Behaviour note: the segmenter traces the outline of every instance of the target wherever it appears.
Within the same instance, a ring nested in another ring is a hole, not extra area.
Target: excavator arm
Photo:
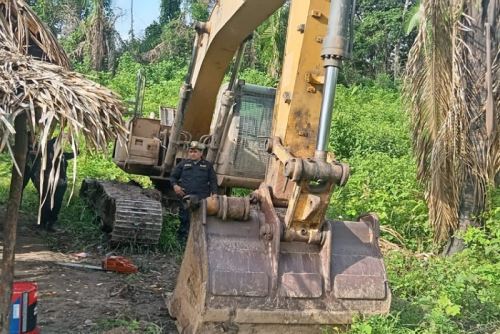
[[[246,38],[250,36],[258,26],[282,6],[284,0],[232,0],[217,2],[208,21],[197,26],[198,35],[195,46],[197,50],[192,65],[192,77],[191,81],[192,91],[184,113],[183,129],[191,133],[194,139],[198,139],[203,135],[210,132],[210,125],[214,110],[218,91],[227,69],[239,47]]]
[[[330,66],[338,71],[344,57],[348,54],[350,18],[352,17],[352,1],[338,1],[313,0],[309,1],[292,1],[290,12],[283,70],[276,101],[272,134],[269,147],[274,158],[268,166],[264,187],[270,186],[274,202],[288,202],[287,210],[284,221],[285,240],[321,240],[320,230],[334,185],[343,185],[347,181],[349,170],[346,165],[335,162],[331,156],[327,156],[327,146],[335,91],[336,77],[328,75]],[[345,42],[332,51],[336,40]]]
[[[284,0],[229,0],[217,2],[208,21],[204,23],[197,23],[196,28],[197,34],[194,44],[191,64],[184,84],[180,92],[180,97],[175,122],[169,137],[169,145],[163,164],[163,170],[170,171],[174,165],[181,128],[190,134],[193,139],[199,139],[210,132],[210,126],[214,111],[218,91],[226,71],[237,50],[243,42],[260,24],[277,10],[283,4]]]
[[[183,333],[212,333],[220,330],[243,333],[320,333],[324,324],[348,324],[356,314],[370,315],[389,312],[391,296],[378,243],[379,227],[377,217],[372,214],[361,215],[356,222],[324,220],[334,186],[347,182],[349,168],[335,161],[327,151],[337,75],[343,60],[350,52],[350,34],[352,30],[353,0],[292,0],[291,4],[282,76],[276,95],[272,131],[267,146],[271,156],[264,181],[251,198],[219,196],[191,204],[191,228],[175,290],[168,304],[170,315],[177,319],[178,330]],[[212,117],[216,91],[226,68],[238,46],[255,27],[279,7],[281,1],[248,0],[244,1],[220,0],[207,24],[200,25],[192,72],[182,90],[177,117],[177,125],[192,133],[194,138],[206,133]],[[177,141],[174,130],[170,137],[170,144]]]

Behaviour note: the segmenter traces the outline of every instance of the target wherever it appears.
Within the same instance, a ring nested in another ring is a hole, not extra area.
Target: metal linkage
[[[211,215],[216,216],[224,221],[228,220],[232,220],[245,221],[249,219],[250,205],[250,197],[239,197],[217,196],[213,196],[206,199],[207,203],[207,215]]]
[[[291,158],[285,164],[285,168],[284,175],[292,180],[296,182],[304,180],[320,182],[323,181],[330,181],[340,186],[346,185],[349,175],[349,168],[346,164],[334,162],[335,163],[330,163],[316,159],[309,159]]]

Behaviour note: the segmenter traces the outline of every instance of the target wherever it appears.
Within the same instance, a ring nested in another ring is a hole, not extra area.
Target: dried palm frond
[[[422,19],[416,39],[410,52],[407,67],[407,79],[405,83],[405,93],[411,107],[414,150],[417,158],[419,179],[428,185],[428,199],[431,223],[438,221],[442,225],[448,227],[453,226],[457,212],[457,191],[453,176],[453,163],[458,161],[452,157],[453,151],[448,144],[450,138],[444,138],[444,125],[450,106],[452,93],[451,80],[452,60],[451,56],[453,48],[452,31],[453,24],[450,9],[451,1],[430,1],[421,1]],[[433,191],[433,185],[442,185],[439,191]]]
[[[498,47],[497,52],[494,56],[492,63],[492,78],[496,78],[493,83],[492,87],[493,97],[494,104],[493,105],[494,110],[496,110],[496,129],[495,136],[492,140],[492,144],[491,149],[492,153],[489,158],[489,162],[488,162],[491,167],[489,169],[491,172],[490,178],[500,177],[500,109],[500,47]],[[500,31],[500,19],[498,19],[496,27],[493,27],[493,31]]]
[[[423,16],[417,37],[409,55],[405,85],[405,96],[408,101],[412,118],[414,149],[418,163],[419,179],[426,184],[430,220],[435,232],[435,241],[440,242],[446,240],[457,228],[460,219],[472,219],[472,215],[484,210],[487,184],[499,168],[498,131],[491,139],[486,135],[484,89],[485,72],[484,47],[474,44],[483,31],[484,23],[473,19],[467,13],[473,11],[472,6],[461,0],[428,0],[421,3]],[[498,88],[494,94],[498,109]],[[492,87],[498,87],[498,74]],[[498,68],[498,57],[493,67]],[[498,40],[494,44],[498,51]]]
[[[404,244],[403,238],[401,234],[394,229],[390,227],[386,226],[380,226],[381,232],[385,233],[391,236],[395,239],[396,239],[398,243],[392,242],[383,237],[382,236],[379,240],[379,244],[383,253],[386,253],[390,251],[393,251],[408,252]]]
[[[69,61],[64,51],[52,33],[36,15],[30,7],[22,0],[0,0],[0,29],[4,34],[0,38],[0,43],[5,47],[5,41],[11,47],[16,47],[9,50],[13,52],[17,51],[22,54],[34,54],[42,60],[48,61],[69,69]]]
[[[465,150],[464,160],[461,166],[464,177],[462,188],[463,197],[461,204],[464,208],[468,203],[474,216],[478,216],[486,207],[488,185],[493,183],[495,175],[500,169],[500,135],[498,128],[500,121],[500,116],[498,112],[500,105],[499,76],[500,28],[500,6],[498,1],[483,2],[481,6],[471,1],[456,5],[456,12],[461,14],[455,26],[456,35],[453,76],[456,80],[452,113],[463,120],[463,138],[465,142],[458,146]],[[492,115],[493,131],[490,131],[487,119],[489,111]],[[461,217],[465,213],[461,207]]]
[[[389,241],[387,239],[381,238],[379,240],[379,244],[382,254],[385,254],[389,252],[394,251],[405,253],[409,252],[404,248],[397,244]]]
[[[11,151],[11,143],[13,139],[14,129],[13,124],[17,115],[25,112],[28,116],[28,126],[41,153],[42,168],[41,175],[42,185],[46,181],[53,200],[53,193],[61,172],[59,163],[63,152],[63,147],[68,144],[72,147],[73,152],[77,154],[77,135],[81,133],[85,137],[87,145],[94,149],[106,150],[109,140],[117,137],[121,142],[127,132],[122,119],[122,114],[125,108],[117,95],[109,90],[89,80],[85,79],[82,75],[68,71],[61,67],[12,52],[5,49],[0,49],[0,152],[6,147]],[[57,138],[54,147],[54,155],[49,180],[43,180],[44,169],[47,165],[47,143],[55,134]],[[76,158],[73,163],[73,181],[76,177]]]
[[[142,54],[141,58],[142,60],[150,63],[158,61],[164,53],[168,48],[168,45],[164,42],[160,43],[150,50]]]
[[[449,85],[451,78],[451,60],[450,55],[452,50],[451,29],[449,10],[450,1],[424,1],[420,4],[423,18],[420,24],[419,31],[409,55],[405,89],[406,96],[412,107],[412,119],[415,150],[419,164],[418,169],[420,180],[429,177],[430,156],[433,145],[437,138],[443,122],[448,110],[452,91]]]

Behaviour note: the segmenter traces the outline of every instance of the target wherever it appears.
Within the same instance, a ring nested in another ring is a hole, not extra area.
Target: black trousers
[[[180,225],[178,231],[178,236],[179,240],[184,242],[187,241],[188,233],[189,235],[190,223],[190,211],[182,205],[181,205],[179,209],[179,215]]]
[[[57,184],[54,195],[54,204],[51,208],[51,194],[47,194],[47,197],[44,202],[41,209],[40,225],[43,227],[52,227],[57,222],[59,213],[61,209],[64,197],[67,187],[65,180],[63,180],[62,184]],[[40,199],[40,197],[44,198],[47,191],[48,186],[46,184],[43,193],[40,189],[39,181],[36,177],[28,175],[28,176],[24,178],[23,191],[30,179],[33,183],[35,187]]]
[[[64,197],[65,192],[67,188],[67,183],[62,185],[57,185],[54,196],[54,204],[51,209],[51,194],[48,194],[46,199],[42,206],[41,211],[41,219],[40,219],[42,227],[53,227],[56,222],[57,222],[59,213],[61,209]]]

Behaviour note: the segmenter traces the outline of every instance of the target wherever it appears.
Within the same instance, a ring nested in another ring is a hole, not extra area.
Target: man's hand
[[[183,188],[178,185],[174,185],[173,188],[174,191],[178,196],[183,197],[185,196],[185,193]]]

